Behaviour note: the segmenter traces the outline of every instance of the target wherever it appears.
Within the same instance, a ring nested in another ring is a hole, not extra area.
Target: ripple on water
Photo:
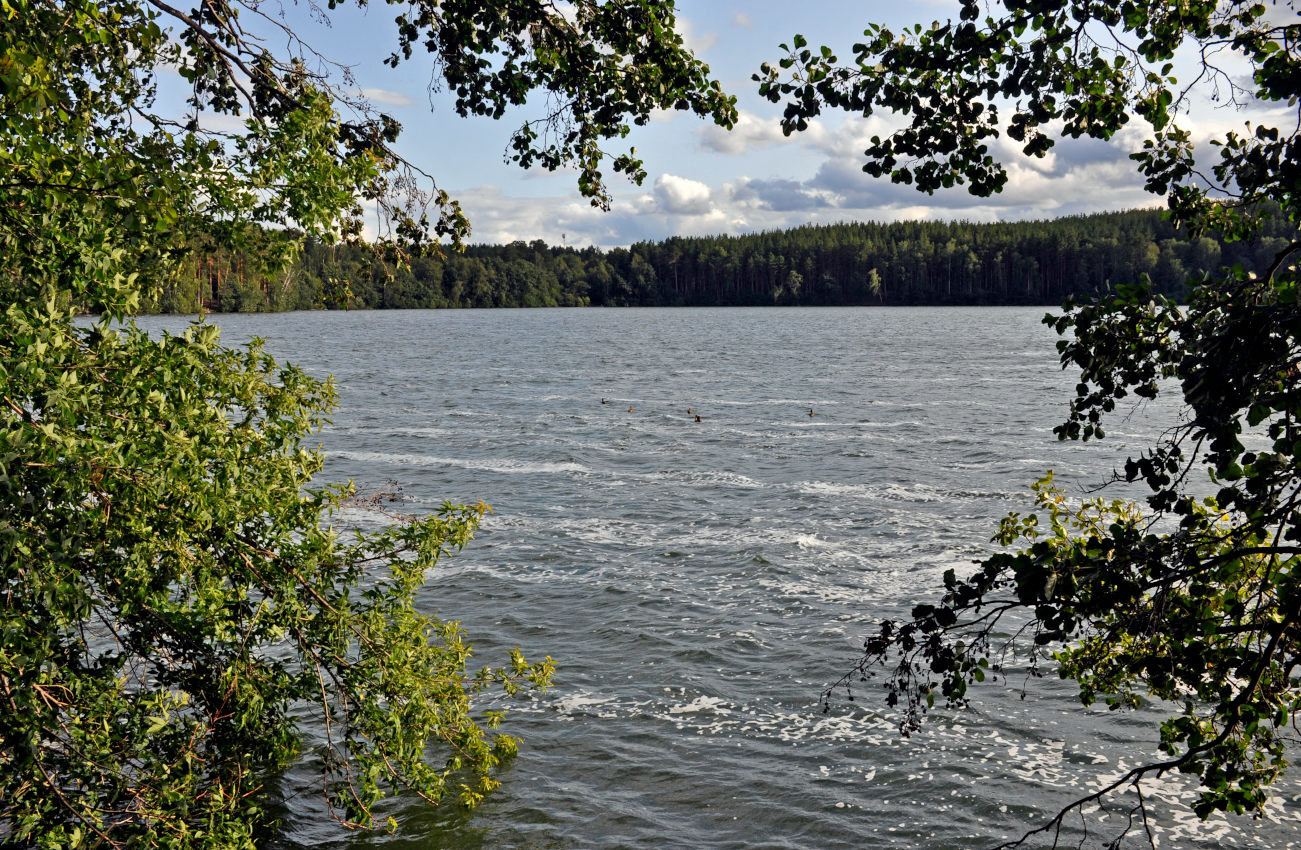
[[[281,782],[286,830],[273,847],[500,848],[951,848],[997,844],[1154,750],[1156,713],[1082,712],[1067,684],[1045,679],[981,687],[969,712],[935,709],[924,733],[902,740],[875,681],[854,682],[856,699],[822,714],[817,697],[853,663],[862,638],[880,618],[904,616],[915,602],[932,597],[944,569],[969,570],[1006,511],[1026,509],[1028,483],[1052,467],[1067,487],[1099,481],[1117,464],[1118,443],[1058,444],[1051,433],[1074,379],[1057,368],[1053,334],[1038,323],[1043,310],[740,310],[450,311],[219,317],[227,343],[262,335],[271,351],[318,375],[334,373],[341,391],[339,411],[321,435],[329,476],[399,484],[417,512],[448,499],[492,504],[477,541],[435,569],[418,599],[429,611],[462,621],[475,646],[474,664],[499,664],[513,645],[560,665],[553,691],[533,699],[499,702],[526,743],[501,787],[473,817],[451,808],[431,812],[404,796],[384,805],[404,823],[396,835],[342,835],[314,802],[319,766],[314,748]],[[1288,779],[1266,820],[1194,819],[1184,807],[1196,790],[1174,775],[1150,787],[1155,833],[1163,848],[1290,847],[1297,842],[1297,782]],[[1171,411],[1159,403],[1108,432],[1136,445]],[[1094,838],[1119,827],[1127,800],[1090,815]],[[148,327],[182,327],[185,321],[143,318]],[[702,410],[703,423],[687,422],[685,408]],[[375,522],[350,511],[341,522]]]

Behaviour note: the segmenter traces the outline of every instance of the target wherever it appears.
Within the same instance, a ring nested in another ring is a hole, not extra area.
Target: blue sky
[[[676,235],[734,234],[818,222],[919,219],[1018,220],[1160,204],[1144,192],[1128,154],[1140,146],[1144,128],[1132,125],[1110,142],[1065,140],[1043,159],[1026,160],[1011,145],[997,144],[1011,165],[1009,186],[991,199],[973,198],[960,189],[929,196],[861,173],[864,140],[889,128],[891,116],[867,118],[830,115],[794,137],[782,137],[778,123],[780,108],[760,98],[750,77],[762,62],[780,59],[779,45],[798,31],[814,45],[828,44],[845,58],[869,21],[899,27],[956,17],[957,4],[948,0],[905,2],[678,0],[679,25],[687,43],[738,100],[741,118],[731,134],[684,113],[665,113],[629,138],[645,161],[649,176],[640,187],[611,176],[615,200],[610,212],[594,209],[578,194],[573,173],[522,170],[504,161],[510,130],[535,113],[526,108],[499,121],[457,118],[448,99],[429,91],[429,67],[418,55],[395,71],[381,64],[393,45],[391,7],[379,3],[364,11],[342,7],[326,29],[301,22],[303,7],[288,6],[287,12],[318,50],[352,67],[358,85],[405,126],[399,150],[461,202],[473,226],[472,241],[489,243],[539,239],[552,243],[606,248]],[[1196,136],[1242,122],[1242,115],[1202,110],[1198,100],[1188,123]]]

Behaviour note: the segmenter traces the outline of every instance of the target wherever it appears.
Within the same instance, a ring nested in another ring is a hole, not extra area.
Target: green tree
[[[880,299],[884,300],[883,288],[880,274],[874,266],[868,271],[865,283],[867,290],[871,295]]]
[[[1077,680],[1084,703],[1103,698],[1113,707],[1132,706],[1148,694],[1171,708],[1157,740],[1162,753],[1069,805],[1040,829],[1058,839],[1065,815],[1077,807],[1170,771],[1190,774],[1201,783],[1195,812],[1258,812],[1285,763],[1282,735],[1301,707],[1301,392],[1301,323],[1296,268],[1301,158],[1297,104],[1301,91],[1301,28],[1292,5],[1228,1],[1190,3],[1006,0],[990,9],[976,0],[962,0],[959,20],[895,31],[871,25],[848,66],[797,36],[785,58],[755,75],[763,93],[785,106],[784,129],[799,131],[825,107],[866,114],[883,107],[906,116],[898,131],[871,139],[864,171],[928,191],[965,183],[976,194],[1000,192],[1008,176],[986,142],[1005,133],[1029,156],[1043,156],[1061,136],[1108,139],[1134,117],[1147,121],[1151,137],[1132,155],[1150,191],[1167,196],[1174,220],[1198,233],[1213,227],[1232,238],[1251,235],[1268,203],[1280,206],[1292,233],[1256,272],[1237,266],[1190,279],[1186,305],[1154,294],[1145,276],[1116,287],[1116,293],[1045,319],[1067,338],[1058,343],[1063,366],[1078,368],[1082,376],[1059,438],[1102,438],[1104,418],[1127,398],[1178,392],[1188,411],[1154,446],[1125,462],[1122,479],[1147,485],[1146,505],[1094,502],[1072,509],[1046,482],[1037,489],[1048,518],[1009,516],[995,540],[1018,548],[986,558],[970,576],[945,575],[942,599],[916,607],[909,621],[882,623],[846,684],[882,674],[890,703],[903,706],[902,729],[914,730],[936,697],[962,705],[970,683],[1003,672],[1003,659],[1023,650],[1032,666],[1051,654],[1061,675]],[[1200,80],[1229,101],[1277,107],[1217,138],[1210,169],[1177,119]],[[1186,45],[1197,59],[1192,87],[1176,80],[1175,52]]]
[[[152,338],[124,320],[186,270],[187,248],[198,240],[240,258],[256,235],[260,255],[290,260],[301,237],[356,240],[361,200],[385,209],[390,243],[417,244],[429,232],[460,237],[468,228],[452,198],[421,186],[392,149],[399,125],[347,93],[346,81],[259,3],[208,0],[188,13],[159,0],[0,0],[0,571],[0,842],[37,847],[249,847],[268,822],[263,783],[297,753],[301,715],[326,731],[322,784],[338,819],[367,827],[373,802],[393,791],[474,804],[495,784],[496,767],[516,746],[478,696],[491,687],[510,693],[547,686],[551,662],[529,663],[516,652],[497,667],[468,671],[469,648],[456,624],[417,610],[413,599],[427,569],[469,540],[485,506],[447,506],[430,516],[407,518],[381,533],[345,539],[329,527],[351,489],[313,484],[322,457],[304,444],[331,409],[333,387],[270,359],[257,342],[240,351],[221,347],[213,326],[198,324],[181,335]],[[608,201],[601,165],[640,178],[636,157],[602,150],[658,108],[689,109],[728,125],[734,108],[674,32],[672,3],[641,0],[552,4],[430,0],[399,5],[394,66],[423,44],[461,113],[499,116],[537,90],[548,97],[548,118],[517,130],[510,154],[522,165],[575,166],[581,188],[599,205]],[[154,100],[162,68],[176,68],[192,88],[187,115],[166,115]],[[242,129],[205,132],[205,112],[241,117]]]

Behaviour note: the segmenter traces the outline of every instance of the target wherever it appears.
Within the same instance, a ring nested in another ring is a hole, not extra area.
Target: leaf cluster
[[[251,847],[271,823],[266,786],[299,751],[303,723],[320,723],[322,787],[340,821],[370,827],[375,802],[393,792],[475,805],[490,788],[517,741],[501,730],[503,700],[547,686],[554,667],[513,653],[504,664],[475,670],[459,625],[418,609],[415,596],[428,570],[469,540],[487,506],[449,506],[374,534],[345,539],[331,529],[349,489],[314,484],[322,459],[306,442],[330,413],[334,387],[271,359],[258,344],[231,350],[202,322],[180,336],[151,337],[124,320],[184,270],[199,247],[257,257],[261,269],[284,269],[305,236],[332,242],[360,235],[359,202],[375,200],[388,210],[393,243],[428,238],[427,206],[439,207],[434,233],[460,238],[469,228],[450,197],[423,189],[391,147],[400,128],[348,90],[348,71],[318,55],[266,4],[212,0],[186,12],[161,0],[0,0],[0,565],[0,843],[42,847]],[[544,125],[567,128],[558,140],[526,133],[514,150],[521,164],[580,165],[582,189],[600,200],[599,142],[622,136],[658,108],[683,107],[728,123],[734,107],[674,33],[671,2],[548,4],[431,3],[403,8],[398,52],[423,39],[448,85],[465,88],[463,111],[494,116],[538,89],[556,100]],[[191,87],[188,115],[161,114],[155,85],[163,67],[175,67]],[[208,120],[215,113],[243,120],[218,132]],[[615,167],[636,176],[640,167],[629,153]]]
[[[397,16],[398,48],[387,61],[394,66],[411,58],[421,46],[430,54],[459,115],[503,118],[511,108],[523,106],[534,90],[544,94],[546,116],[525,121],[510,136],[508,159],[527,169],[536,165],[553,170],[572,163],[578,170],[578,188],[597,206],[608,209],[611,198],[600,166],[609,155],[601,147],[607,141],[626,138],[633,127],[647,124],[655,110],[688,110],[730,129],[736,119],[735,99],[709,78],[709,68],[689,53],[675,29],[673,3],[627,0],[575,2],[567,13],[531,0],[446,0],[402,5],[403,11]],[[647,174],[634,149],[611,157],[613,170],[640,184]]]
[[[495,683],[510,692],[547,685],[551,663],[528,664],[517,652],[506,667],[467,672],[470,651],[457,625],[418,611],[414,595],[441,556],[466,544],[487,506],[455,506],[348,543],[328,523],[349,490],[312,487],[322,457],[300,444],[331,408],[334,389],[291,367],[279,367],[255,343],[242,351],[221,348],[212,325],[155,340],[137,331],[98,324],[87,330],[13,306],[5,313],[0,390],[5,408],[0,440],[0,565],[5,603],[0,624],[0,827],[10,840],[44,846],[246,846],[266,823],[264,782],[297,755],[304,705],[327,731],[324,782],[341,819],[369,826],[371,805],[392,788],[474,804],[495,785],[494,770],[517,747],[514,738],[496,731],[501,715],[474,716],[474,697]]]
[[[787,100],[785,127],[797,131],[825,105],[865,114],[886,107],[909,116],[907,125],[868,147],[866,171],[930,191],[965,182],[976,195],[1000,191],[1008,177],[987,143],[1005,132],[1029,156],[1042,156],[1056,142],[1050,136],[1110,138],[1136,117],[1146,121],[1151,136],[1132,157],[1150,192],[1167,195],[1174,222],[1239,240],[1256,232],[1263,204],[1276,204],[1291,226],[1266,269],[1251,270],[1236,264],[1190,276],[1182,299],[1156,293],[1146,273],[1044,321],[1058,331],[1061,364],[1081,374],[1059,439],[1102,439],[1107,418],[1125,405],[1177,392],[1185,414],[1145,451],[1125,461],[1115,478],[1147,488],[1144,504],[1091,499],[1073,508],[1047,479],[1035,486],[1040,514],[1005,519],[994,541],[1013,548],[983,559],[969,578],[946,574],[943,599],[916,607],[908,623],[883,623],[844,685],[882,673],[889,703],[902,705],[901,729],[914,731],[937,696],[961,706],[969,685],[1021,658],[1033,677],[1050,657],[1060,675],[1077,681],[1081,700],[1124,709],[1150,697],[1173,711],[1159,729],[1160,759],[1145,761],[1068,806],[1008,847],[1049,832],[1056,847],[1065,815],[1131,784],[1138,789],[1137,822],[1147,824],[1141,780],[1176,770],[1196,776],[1201,790],[1193,811],[1261,812],[1271,783],[1286,767],[1284,741],[1301,700],[1301,588],[1296,575],[1301,539],[1301,316],[1297,302],[1299,115],[1217,137],[1218,159],[1207,172],[1198,169],[1190,136],[1177,122],[1192,92],[1204,89],[1234,105],[1254,101],[1298,106],[1301,28],[1291,3],[1054,3],[1008,0],[984,15],[981,3],[963,1],[959,21],[895,32],[870,27],[852,66],[841,67],[829,50],[811,51],[798,39],[778,68],[766,65],[757,79],[770,100]],[[1174,77],[1176,51],[1192,51],[1194,79],[1182,83]],[[1230,72],[1230,59],[1252,68],[1249,82]]]
[[[1231,0],[1174,5],[1136,0],[1112,4],[1008,0],[986,10],[980,0],[962,0],[959,19],[893,30],[873,23],[853,49],[853,63],[842,64],[830,47],[812,48],[797,34],[777,64],[765,63],[754,77],[763,96],[785,106],[782,127],[788,133],[803,130],[825,107],[868,116],[881,109],[907,117],[906,125],[885,136],[874,136],[865,152],[865,172],[929,192],[962,184],[979,196],[1000,192],[1007,183],[1006,167],[991,152],[990,141],[1005,134],[1028,156],[1043,157],[1056,143],[1054,136],[1109,139],[1136,117],[1145,121],[1153,134],[1133,156],[1150,192],[1171,195],[1171,207],[1190,220],[1223,226],[1225,207],[1207,207],[1208,190],[1245,208],[1268,198],[1291,208],[1297,187],[1298,127],[1259,126],[1219,138],[1220,159],[1209,173],[1197,171],[1191,135],[1177,124],[1177,115],[1195,89],[1210,87],[1214,98],[1235,105],[1255,100],[1295,104],[1297,49],[1301,26],[1285,17],[1292,4]],[[1196,51],[1195,79],[1180,81],[1176,75],[1176,52],[1185,45]],[[1248,83],[1237,74],[1233,62],[1245,62],[1254,70]]]

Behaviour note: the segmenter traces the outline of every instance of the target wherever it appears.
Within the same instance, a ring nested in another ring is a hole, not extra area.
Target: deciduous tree
[[[1101,698],[1117,709],[1153,696],[1171,710],[1155,741],[1163,755],[1139,764],[1011,845],[1047,830],[1055,839],[1069,811],[1152,777],[1179,770],[1199,780],[1195,812],[1260,812],[1285,764],[1284,740],[1301,705],[1301,325],[1295,262],[1301,243],[1294,235],[1261,269],[1227,268],[1190,280],[1185,303],[1156,295],[1141,275],[1102,298],[1045,319],[1067,338],[1058,343],[1062,364],[1082,374],[1059,438],[1103,438],[1105,418],[1128,399],[1178,393],[1187,413],[1145,452],[1126,461],[1118,478],[1147,486],[1146,505],[1094,500],[1072,508],[1048,481],[1036,487],[1041,514],[1005,519],[995,540],[1013,548],[986,559],[969,575],[946,574],[942,599],[917,606],[907,622],[886,622],[865,642],[863,660],[841,686],[879,676],[890,703],[901,706],[903,731],[915,730],[936,696],[952,705],[965,703],[969,687],[1023,652],[1033,668],[1051,654],[1061,675],[1077,680],[1085,704]],[[1278,204],[1294,226],[1301,211],[1301,142],[1297,104],[1301,91],[1301,27],[1294,3],[1005,0],[998,5],[962,0],[959,19],[899,31],[870,25],[848,64],[796,37],[784,59],[755,75],[763,93],[785,106],[784,129],[800,131],[826,107],[866,115],[885,108],[903,116],[899,130],[870,140],[864,171],[928,191],[962,184],[978,195],[1000,192],[1009,177],[988,143],[1006,134],[1029,156],[1042,156],[1062,137],[1111,138],[1132,120],[1146,121],[1147,138],[1132,156],[1150,191],[1168,197],[1171,215],[1183,226],[1248,238],[1264,203]],[[1231,106],[1251,106],[1250,121],[1198,148],[1180,120],[1195,92],[1208,89]],[[1193,62],[1179,71],[1179,51]]]
[[[474,804],[495,784],[496,767],[516,746],[477,697],[495,686],[510,694],[547,685],[553,667],[518,655],[474,673],[459,627],[416,608],[414,595],[429,567],[467,541],[486,507],[455,506],[347,541],[328,525],[350,491],[313,482],[322,458],[304,443],[331,410],[333,387],[267,357],[261,345],[223,349],[213,326],[200,324],[180,335],[153,338],[122,321],[181,267],[197,236],[219,249],[239,250],[251,235],[280,239],[279,257],[291,258],[298,238],[357,239],[360,201],[380,203],[394,243],[467,232],[459,207],[394,153],[398,124],[355,96],[346,73],[309,49],[272,3],[204,0],[188,11],[159,0],[0,0],[0,594],[0,844],[45,847],[248,847],[267,825],[264,783],[297,754],[302,716],[324,726],[323,787],[339,819],[370,826],[372,804],[391,790]],[[636,156],[602,149],[659,108],[683,108],[730,124],[734,106],[673,31],[673,4],[656,0],[553,3],[430,0],[398,4],[393,65],[427,49],[460,114],[499,116],[537,92],[549,101],[544,119],[521,125],[509,149],[521,165],[576,166],[582,190],[600,205],[608,198],[601,167],[641,177]],[[154,97],[162,74],[177,73],[191,86],[186,114],[170,114]],[[208,115],[239,116],[219,133]]]

